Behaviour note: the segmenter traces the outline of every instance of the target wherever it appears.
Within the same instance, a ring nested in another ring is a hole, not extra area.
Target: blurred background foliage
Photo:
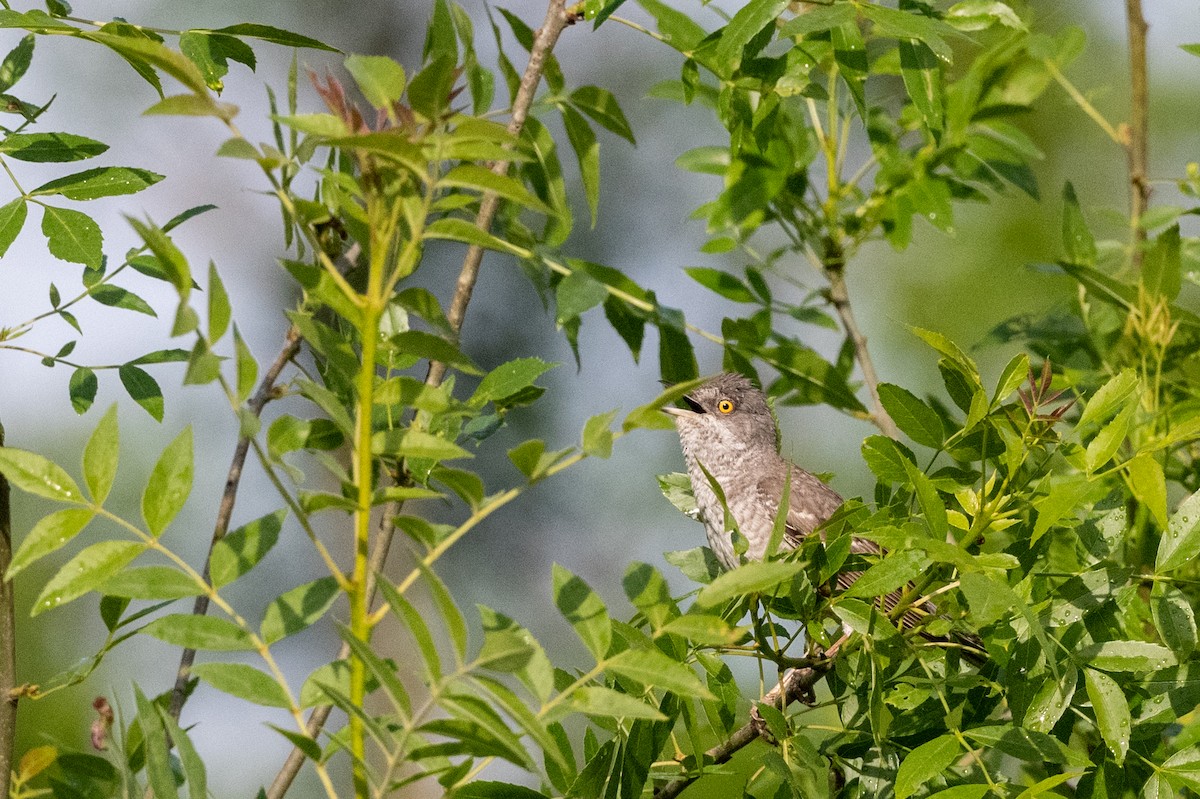
[[[940,385],[934,363],[908,325],[938,330],[975,350],[987,383],[1018,347],[992,345],[980,335],[1017,312],[1044,310],[1074,294],[1069,278],[1030,266],[1055,259],[1060,246],[1062,182],[1071,179],[1097,238],[1120,237],[1127,197],[1124,154],[1054,86],[1021,125],[1046,156],[1035,165],[1040,200],[1012,191],[986,206],[957,205],[954,230],[947,234],[917,220],[911,246],[899,253],[880,241],[866,247],[847,276],[881,378],[920,392]],[[659,80],[678,75],[678,56],[632,30],[610,23],[594,33],[587,24],[568,29],[556,50],[571,85],[596,84],[616,91],[638,142],[636,147],[600,130],[603,167],[598,225],[589,230],[583,210],[568,251],[579,258],[618,267],[705,329],[716,330],[729,305],[684,276],[685,266],[741,269],[736,255],[704,255],[704,225],[688,215],[720,189],[718,178],[682,172],[673,163],[683,151],[726,139],[709,112],[648,96]],[[70,114],[70,129],[112,143],[113,162],[129,161],[170,176],[130,204],[116,203],[96,215],[105,231],[127,239],[105,247],[120,252],[137,241],[119,213],[139,214],[138,201],[167,215],[207,201],[220,206],[175,234],[186,253],[215,260],[234,299],[236,320],[260,359],[275,353],[287,321],[257,314],[246,297],[280,297],[290,284],[276,263],[279,221],[274,201],[244,187],[261,185],[251,164],[213,156],[224,133],[187,120],[139,115],[155,99],[110,52],[85,63],[73,43],[43,40],[24,88],[27,94],[60,93],[46,121]],[[587,462],[493,516],[443,561],[443,575],[462,604],[479,601],[521,620],[548,648],[563,654],[580,647],[550,601],[551,564],[560,562],[596,588],[620,616],[622,573],[632,559],[662,565],[661,552],[700,544],[700,530],[662,500],[654,475],[679,468],[680,454],[673,434],[644,432],[619,443],[611,460]],[[584,419],[614,407],[628,411],[658,393],[654,347],[636,365],[613,331],[597,319],[585,320],[580,336],[581,368],[541,302],[511,260],[489,253],[464,330],[463,349],[485,369],[519,355],[540,354],[563,364],[543,378],[547,399],[514,414],[502,435],[515,443],[537,432],[553,446],[573,440]],[[148,25],[214,27],[252,20],[312,35],[347,52],[386,54],[406,64],[419,61],[428,2],[273,2],[126,2],[118,12]],[[175,394],[162,427],[122,397],[123,469],[146,471],[179,426],[191,421],[198,431],[196,487],[179,529],[196,531],[195,541],[175,542],[179,553],[201,559],[236,431],[234,421],[200,388]],[[1191,2],[1150,2],[1151,175],[1180,173],[1183,162],[1196,159],[1194,112],[1200,62],[1175,46],[1200,40],[1200,18]],[[94,694],[104,693],[132,709],[131,681],[165,690],[178,652],[165,644],[146,641],[135,651],[117,650],[89,682],[49,698],[20,717],[18,752],[48,740],[85,748]],[[0,364],[0,408],[10,445],[39,451],[70,465],[96,417],[67,415],[66,369],[44,369],[35,359],[6,357]],[[1089,43],[1068,74],[1110,120],[1124,119],[1129,108],[1123,14],[1119,3],[1028,2],[1034,26],[1049,32],[1077,24]],[[286,752],[284,742],[240,721],[238,701],[201,686],[188,711],[217,795],[245,794],[269,778]],[[822,406],[781,410],[785,454],[814,471],[834,473],[832,483],[844,496],[868,495],[874,482],[859,457],[859,443],[872,429]],[[84,652],[99,646],[95,624],[82,620],[77,611],[50,613],[19,631],[19,675],[35,683],[66,645]],[[61,270],[29,229],[0,263],[4,314],[22,318],[44,307],[45,270]],[[256,75],[235,74],[222,99],[241,106],[250,139],[268,139],[265,84],[282,87],[290,52],[262,47]],[[120,335],[85,338],[79,359],[110,362],[139,353],[110,351],[111,345],[137,341],[141,351],[166,345],[166,321],[122,315]],[[331,633],[312,633],[288,642],[279,652],[290,670],[303,675],[338,646]],[[272,597],[271,574],[292,584],[321,575],[319,564],[296,557],[266,562],[257,582],[236,589]],[[235,524],[275,509],[259,474],[248,475]],[[18,620],[27,623],[27,609],[61,559],[38,564],[18,587]],[[460,248],[449,246],[423,270],[429,283],[446,284],[459,269]],[[18,538],[40,514],[22,495],[15,504],[14,530]],[[716,345],[695,341],[702,374],[721,369],[721,354]],[[496,486],[517,476],[509,461],[476,463]],[[491,321],[499,314],[528,318],[528,326],[498,339]],[[506,6],[534,26],[545,11],[541,2],[519,0]],[[338,57],[306,50],[301,62],[319,72],[337,69]],[[806,329],[807,342],[832,358],[840,340]],[[100,408],[123,395],[113,381],[101,384]],[[115,9],[79,1],[76,13],[104,17]],[[56,349],[65,331],[40,332],[42,349]],[[1172,184],[1155,185],[1155,202],[1175,203]],[[113,496],[136,508],[136,483]],[[311,89],[302,85],[301,107],[318,106]],[[482,3],[466,2],[476,21],[485,19]],[[224,755],[237,758],[241,769],[222,768]],[[644,21],[632,2],[621,13]],[[480,37],[482,61],[489,62],[487,37]],[[113,314],[98,314],[94,325],[113,322]],[[1184,234],[1195,234],[1195,221],[1184,220]],[[170,307],[165,286],[154,299]],[[166,385],[183,376],[164,371]]]

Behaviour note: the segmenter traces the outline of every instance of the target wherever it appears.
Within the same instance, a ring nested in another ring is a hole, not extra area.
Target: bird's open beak
[[[700,414],[705,412],[702,406],[690,397],[685,395],[681,398],[690,408],[664,407],[661,410],[669,415],[677,417],[687,417]]]

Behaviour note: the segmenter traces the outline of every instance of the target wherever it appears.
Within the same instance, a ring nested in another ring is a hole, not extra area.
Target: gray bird
[[[663,411],[674,417],[696,502],[706,529],[709,546],[727,570],[739,566],[730,531],[725,524],[725,509],[710,483],[709,474],[722,490],[726,505],[739,531],[748,541],[747,557],[756,561],[764,558],[790,470],[790,492],[782,547],[794,548],[837,510],[843,501],[839,494],[813,475],[779,455],[776,426],[763,393],[741,374],[726,373],[716,376],[682,398],[689,408],[665,407]],[[920,608],[909,608],[901,622],[906,628],[916,625],[932,608],[928,603]],[[867,539],[852,538],[851,553],[881,554],[880,547]],[[843,591],[861,576],[861,572],[844,572],[837,576],[836,586]],[[890,611],[900,599],[901,591],[884,598],[885,610]]]

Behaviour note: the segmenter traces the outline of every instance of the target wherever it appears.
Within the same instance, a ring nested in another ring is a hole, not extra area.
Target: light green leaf
[[[377,454],[384,454],[395,457],[416,458],[424,458],[439,461],[474,457],[471,453],[451,441],[431,433],[414,428],[404,430],[393,430],[376,433],[372,441],[372,451]]]
[[[250,665],[237,663],[208,662],[193,666],[192,673],[219,690],[256,704],[269,707],[290,708],[291,704],[284,688],[269,675]]]
[[[901,763],[896,775],[895,790],[896,799],[906,799],[926,784],[933,778],[943,773],[962,753],[958,740],[952,735],[943,735],[918,746],[907,755]]]
[[[774,22],[788,6],[788,0],[752,0],[736,12],[725,27],[721,35],[714,55],[716,64],[722,74],[729,75],[741,65],[744,47],[766,27]]]
[[[213,346],[222,338],[228,329],[232,313],[228,295],[217,271],[214,263],[210,263],[208,293],[208,343]]]
[[[188,614],[172,614],[153,620],[140,631],[175,646],[204,650],[229,651],[252,650],[254,646],[252,639],[245,631],[232,622],[221,618]]]
[[[86,201],[105,197],[137,193],[162,180],[164,176],[142,169],[130,167],[100,167],[54,179],[32,190],[31,195],[60,195],[76,201]]]
[[[101,590],[107,596],[125,597],[134,599],[165,600],[194,596],[204,593],[204,588],[191,577],[175,567],[167,566],[148,566],[144,567],[126,569],[118,573],[104,583]]]
[[[682,697],[696,697],[706,700],[715,700],[716,698],[689,667],[672,659],[657,649],[630,649],[622,652],[606,662],[606,669],[651,687],[656,687],[673,692]]]
[[[499,175],[486,168],[471,164],[464,164],[453,168],[438,180],[437,186],[465,188],[477,191],[493,193],[500,197],[549,215],[554,213],[553,209],[534,195],[517,179],[504,175]]]
[[[679,635],[694,643],[712,646],[726,646],[736,643],[744,634],[744,628],[736,627],[718,616],[690,613],[676,617],[659,629],[659,634],[670,634]]]
[[[1137,376],[1132,369],[1125,369],[1111,379],[1094,394],[1086,404],[1076,426],[1081,430],[1093,424],[1101,423],[1128,404],[1138,391],[1139,383]]]
[[[804,569],[805,563],[798,561],[774,561],[770,562],[753,562],[742,565],[735,569],[723,573],[702,589],[696,599],[696,604],[701,607],[712,607],[735,598],[757,593],[768,593]]]
[[[556,303],[557,309],[556,322],[561,326],[601,303],[607,298],[608,292],[605,286],[582,270],[577,270],[562,278],[556,289]]]
[[[183,507],[191,492],[194,468],[192,427],[189,425],[165,448],[152,472],[142,497],[142,512],[150,533],[156,537],[162,533]]]
[[[844,595],[848,597],[870,598],[881,597],[907,584],[928,568],[927,555],[921,550],[907,550],[889,554],[866,570],[860,578],[854,582]]]
[[[31,613],[34,616],[67,603],[98,587],[124,567],[145,550],[145,545],[139,542],[121,541],[104,541],[87,547],[66,563],[46,584],[34,603]]]
[[[348,56],[344,63],[345,68],[350,72],[367,101],[374,108],[391,110],[394,103],[401,99],[406,85],[406,78],[404,68],[394,60],[385,56],[356,55]]]
[[[47,240],[50,253],[61,260],[82,264],[92,269],[98,270],[102,263],[102,252],[103,238],[100,228],[92,218],[79,211],[51,206],[44,206],[42,230]]]
[[[582,434],[581,446],[583,451],[594,457],[607,458],[611,455],[614,437],[610,427],[617,414],[617,409],[604,413],[598,414],[589,418],[585,424]]]
[[[559,365],[546,362],[537,357],[513,359],[497,367],[485,375],[468,402],[472,406],[481,406],[490,401],[500,401],[519,393],[532,386],[538,377]]]
[[[1073,666],[1068,666],[1062,673],[1060,678],[1056,679],[1049,675],[1043,675],[1041,683],[1026,709],[1022,725],[1033,732],[1048,733],[1055,725],[1069,706],[1074,695],[1077,679],[1077,669]]]
[[[1145,256],[1141,274],[1142,284],[1152,296],[1174,301],[1177,297],[1181,289],[1181,244],[1179,223],[1175,223],[1158,236]]]
[[[95,515],[90,509],[73,508],[56,511],[40,519],[22,541],[13,558],[4,579],[10,580],[25,568],[39,559],[63,547],[88,525]]]
[[[257,565],[276,543],[287,511],[282,509],[250,522],[229,533],[213,546],[209,564],[210,578],[214,587],[219,588],[234,581]]]
[[[1027,354],[1020,353],[1009,361],[998,380],[996,389],[990,405],[995,406],[1002,402],[1019,386],[1024,382],[1029,372],[1029,358]]]
[[[1177,661],[1170,650],[1159,644],[1141,641],[1105,641],[1100,643],[1084,647],[1076,655],[1078,661],[1098,669],[1121,672],[1145,672],[1156,671],[1176,665]]]
[[[564,125],[569,141],[576,156],[593,227],[596,225],[600,190],[600,146],[592,129],[583,116],[569,106],[560,106]]]
[[[683,269],[692,279],[714,292],[734,302],[747,303],[757,302],[755,295],[741,280],[725,271],[717,269],[700,267],[691,267]]]
[[[76,504],[85,504],[80,490],[72,478],[59,466],[39,454],[9,447],[0,447],[0,471],[12,485],[26,492],[49,499]]]
[[[179,794],[176,786],[174,773],[171,767],[169,751],[166,741],[166,734],[161,717],[153,703],[145,697],[140,688],[135,684],[135,696],[138,709],[137,719],[142,732],[145,767],[149,784],[149,791],[157,799],[178,799]]]
[[[915,465],[915,457],[907,447],[886,436],[872,435],[865,439],[861,448],[863,459],[881,483],[901,483],[907,481],[908,473],[905,463]]]
[[[1193,609],[1190,602],[1180,589],[1157,580],[1151,592],[1151,606],[1154,623],[1162,639],[1171,649],[1181,661],[1186,661],[1197,645],[1197,627]]]
[[[1167,491],[1165,477],[1162,467],[1154,457],[1148,453],[1140,453],[1126,464],[1130,486],[1134,497],[1148,509],[1161,530],[1168,530],[1167,507]]]
[[[22,229],[28,213],[26,200],[21,196],[0,207],[0,258],[4,255]]]
[[[470,222],[456,218],[443,218],[430,223],[425,229],[424,234],[426,238],[450,239],[513,255],[523,259],[531,257],[533,253],[529,250],[519,247],[480,229]]]
[[[1109,462],[1124,442],[1137,407],[1137,402],[1129,402],[1111,422],[1102,427],[1087,447],[1085,455],[1085,465],[1087,472],[1091,474]]]
[[[244,403],[248,400],[253,392],[257,377],[258,365],[235,324],[234,333],[236,360],[236,371],[237,393],[239,402]]]
[[[328,576],[293,588],[280,595],[267,607],[261,626],[260,636],[269,645],[309,627],[323,616],[341,593],[335,577]]]
[[[1130,743],[1131,721],[1130,710],[1124,693],[1118,684],[1108,675],[1087,667],[1084,671],[1087,693],[1095,714],[1098,728],[1105,742],[1112,753],[1118,765],[1123,764]]]
[[[571,709],[584,715],[623,719],[644,719],[658,721],[666,720],[666,716],[655,707],[637,698],[603,686],[592,685],[576,689],[569,697],[568,704]]]
[[[1064,208],[1062,233],[1065,258],[1070,263],[1083,266],[1095,266],[1097,251],[1094,239],[1083,215],[1073,186],[1069,181],[1064,185],[1063,194]]]

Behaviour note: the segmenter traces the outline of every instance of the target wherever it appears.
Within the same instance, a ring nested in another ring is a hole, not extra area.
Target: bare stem
[[[836,310],[846,334],[853,343],[856,358],[871,399],[873,409],[868,417],[880,430],[893,439],[899,439],[899,430],[881,403],[878,391],[878,378],[867,345],[866,338],[858,326],[854,316],[845,279],[843,254],[835,245],[829,245],[823,261],[823,271],[829,283],[829,300]]]
[[[551,0],[542,27],[536,32],[528,63],[513,103],[512,114],[506,130],[515,137],[523,128],[543,73],[545,62],[565,27],[575,21],[577,17],[565,9],[565,0]],[[471,245],[465,256],[447,317],[456,334],[460,331],[477,279],[484,251],[479,245]],[[482,197],[475,224],[480,230],[489,231],[499,204],[499,196],[488,191]],[[430,363],[427,382],[433,385],[439,384],[446,368],[445,363],[434,361]],[[505,176],[511,164],[510,160],[500,159],[490,165],[491,172]]]
[[[209,562],[213,548],[228,532],[245,462],[250,445],[250,438],[243,435],[239,439],[228,471],[226,483],[219,508],[203,572],[205,582],[209,580]],[[292,326],[286,334],[283,348],[263,377],[255,393],[248,402],[248,409],[255,416],[259,416],[267,403],[273,396],[276,382],[284,367],[298,352],[301,339],[298,329]],[[170,714],[178,720],[187,697],[187,686],[196,652],[193,648],[183,650],[171,699]],[[210,600],[205,594],[197,597],[193,610],[193,615],[206,615]]]
[[[1146,209],[1150,193],[1150,185],[1147,178],[1148,158],[1149,98],[1146,44],[1148,27],[1143,15],[1140,0],[1126,0],[1131,83],[1131,111],[1126,144],[1130,189],[1130,220],[1132,235],[1132,266],[1139,271],[1143,260],[1142,245],[1147,235],[1141,224],[1141,218]]]
[[[10,565],[12,553],[11,536],[10,487],[4,476],[0,473],[0,797],[8,797],[14,752],[17,699],[14,690],[16,686],[14,596],[12,582],[1,578]],[[0,424],[0,448],[4,443],[4,429]]]
[[[797,699],[808,694],[814,685],[831,667],[827,661],[821,665],[791,670],[763,699],[761,703],[784,708]],[[736,753],[759,737],[761,727],[750,721],[732,734],[730,738],[706,752],[704,763],[718,765],[729,761]],[[699,778],[700,774],[679,777],[654,791],[654,799],[672,799]]]

